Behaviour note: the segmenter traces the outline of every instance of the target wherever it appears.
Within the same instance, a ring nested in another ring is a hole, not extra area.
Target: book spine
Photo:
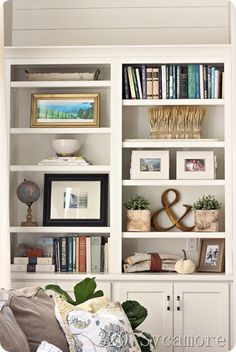
[[[132,71],[132,67],[130,66],[127,67],[128,77],[129,84],[131,96],[132,99],[136,99],[136,96],[135,91],[133,78]]]
[[[123,75],[123,89],[124,87],[123,95],[124,99],[130,99],[130,93],[129,82],[128,77],[127,66],[124,66]]]
[[[215,90],[214,88],[215,92],[215,99],[219,99],[220,97],[220,78],[221,74],[220,70],[216,69],[215,70]]]
[[[14,272],[27,272],[27,264],[11,264],[11,271]]]
[[[170,65],[166,65],[166,99],[170,99],[169,90],[170,90],[169,85],[169,81],[170,69]]]
[[[76,238],[77,237],[73,236],[73,272],[77,271],[76,270]]]
[[[59,272],[61,271],[60,262],[61,262],[60,257],[60,240],[58,239],[54,239],[55,253],[55,259],[56,271]]]
[[[152,87],[153,99],[159,99],[159,68],[155,67],[152,70]]]
[[[169,98],[172,99],[173,99],[173,65],[169,65]]]
[[[188,68],[186,66],[182,66],[181,68],[180,79],[180,99],[187,99],[188,97]]]
[[[39,264],[35,265],[35,272],[55,272],[55,265],[42,265]]]
[[[153,90],[152,92],[153,87],[152,82],[152,69],[151,67],[147,67],[146,70],[146,74],[147,90],[147,99],[152,99],[153,95]]]
[[[77,236],[75,240],[75,254],[76,252],[75,257],[76,263],[75,267],[75,271],[77,272],[81,271],[79,269],[79,236]]]
[[[146,66],[144,65],[141,66],[142,82],[142,87],[143,99],[147,99],[147,86],[146,71]]]
[[[204,94],[204,99],[207,99],[208,97],[208,88],[207,73],[207,65],[203,65],[203,78]]]
[[[86,272],[86,236],[80,236],[79,241],[79,271],[82,272]]]
[[[213,65],[211,68],[211,99],[214,99],[215,97],[215,68]]]
[[[27,272],[36,272],[36,266],[38,265],[34,264],[28,264],[27,267]]]
[[[200,81],[200,99],[204,99],[204,79],[203,68],[203,64],[201,64],[199,65]]]
[[[208,95],[208,99],[212,98],[211,97],[211,66],[209,65],[207,65],[207,79]]]
[[[86,272],[91,272],[91,237],[86,237]]]
[[[105,243],[104,248],[104,272],[107,273],[109,272],[108,261],[108,243]]]
[[[161,79],[162,91],[162,99],[166,99],[167,98],[166,95],[166,65],[161,65],[161,73],[162,81]]]
[[[131,66],[131,69],[133,78],[135,93],[136,98],[139,99],[140,99],[137,80],[135,69],[135,68]]]
[[[68,237],[67,238],[67,271],[69,272],[73,272],[73,238],[74,237],[70,236]]]
[[[163,99],[162,96],[162,77],[161,66],[158,68],[159,72],[159,76],[158,74],[159,80],[159,99]]]
[[[195,99],[196,97],[196,65],[194,64],[189,64],[188,67],[188,98],[191,99]]]
[[[180,65],[177,65],[176,68],[176,98],[179,99],[180,99]]]
[[[177,81],[176,72],[176,65],[173,65],[173,99],[176,99],[177,94],[176,89],[177,82],[175,81]]]
[[[141,84],[140,73],[139,68],[136,68],[135,70],[137,82],[138,90],[139,94],[139,98],[142,99],[143,99],[142,87]]]
[[[93,236],[91,239],[91,271],[94,272],[101,272],[101,237],[99,236]]]
[[[196,69],[196,99],[200,99],[200,68],[199,64],[197,64],[195,65]]]
[[[66,237],[61,237],[60,240],[60,271],[62,272],[66,272],[67,270],[67,241]]]
[[[29,264],[29,257],[14,257],[13,262],[15,265],[19,265],[23,264],[21,265]],[[32,257],[30,258],[34,258],[36,257]]]

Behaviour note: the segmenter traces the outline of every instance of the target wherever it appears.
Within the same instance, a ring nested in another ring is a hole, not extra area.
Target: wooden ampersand
[[[179,199],[180,196],[178,191],[174,189],[167,189],[162,195],[161,200],[163,207],[160,209],[154,212],[151,219],[151,223],[155,230],[160,231],[168,231],[172,229],[176,226],[179,229],[183,231],[192,231],[194,227],[194,226],[190,227],[183,224],[182,221],[189,212],[191,211],[192,207],[189,205],[183,204],[183,205],[186,209],[183,215],[179,218],[177,217],[171,208],[176,204],[178,203]],[[158,215],[163,211],[167,212],[166,213],[173,225],[170,226],[165,228],[159,225],[157,221]],[[168,193],[170,192],[174,192],[176,197],[175,198],[172,202],[168,202]]]

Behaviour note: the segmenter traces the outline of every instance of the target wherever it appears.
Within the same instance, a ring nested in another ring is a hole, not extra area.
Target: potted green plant
[[[219,210],[221,206],[220,202],[212,195],[204,195],[204,196],[193,203],[194,214],[195,226],[195,231],[215,232],[219,231]]]
[[[127,231],[141,231],[146,232],[151,231],[151,205],[150,201],[146,199],[142,196],[137,195],[135,198],[132,198],[125,203],[124,205],[127,209],[126,213],[127,221]]]
[[[147,309],[141,305],[136,301],[128,300],[122,303],[122,307],[129,320],[142,352],[151,352],[155,346],[154,345],[154,340],[152,336],[148,332],[144,332],[136,329],[146,318],[148,314]],[[69,303],[75,306],[85,302],[90,299],[104,296],[104,292],[100,290],[96,291],[97,284],[96,283],[95,278],[86,278],[74,286],[74,299],[65,291],[58,285],[50,284],[45,287],[45,289],[53,291],[63,299]]]

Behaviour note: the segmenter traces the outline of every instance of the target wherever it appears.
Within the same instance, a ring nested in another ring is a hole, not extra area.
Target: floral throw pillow
[[[70,352],[137,352],[141,352],[129,321],[119,302],[112,302],[94,313],[87,312],[82,310],[78,307],[72,305],[57,297],[56,302],[56,316],[66,336],[69,346]]]

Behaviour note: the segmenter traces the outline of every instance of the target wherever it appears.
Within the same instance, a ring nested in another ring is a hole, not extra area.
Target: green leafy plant
[[[196,210],[209,210],[220,209],[221,207],[221,205],[217,199],[212,195],[205,195],[201,198],[200,198],[195,202],[193,204],[192,208]]]
[[[74,286],[74,292],[75,300],[73,300],[67,292],[63,290],[60,286],[51,284],[46,286],[45,288],[46,290],[50,290],[55,292],[63,299],[69,303],[73,305],[78,305],[90,299],[100,297],[104,295],[103,291],[99,290],[95,292],[97,285],[95,281],[95,278],[86,278]]]
[[[126,314],[130,322],[131,326],[134,331],[135,335],[140,346],[142,352],[150,352],[154,346],[154,341],[152,337],[149,333],[141,331],[136,329],[146,318],[148,314],[147,309],[145,308],[136,301],[131,301],[129,300],[122,303],[122,307]],[[104,296],[104,292],[100,290],[96,291],[97,284],[96,283],[95,278],[86,278],[79,283],[74,286],[74,292],[75,300],[73,300],[67,292],[63,290],[60,286],[56,285],[50,284],[45,287],[46,290],[51,290],[57,294],[63,299],[69,303],[73,305],[77,305],[82,303],[90,299],[99,297]]]
[[[124,206],[129,210],[149,210],[151,209],[151,205],[150,201],[146,199],[142,196],[139,196],[139,195],[134,198],[132,198],[125,203]]]

